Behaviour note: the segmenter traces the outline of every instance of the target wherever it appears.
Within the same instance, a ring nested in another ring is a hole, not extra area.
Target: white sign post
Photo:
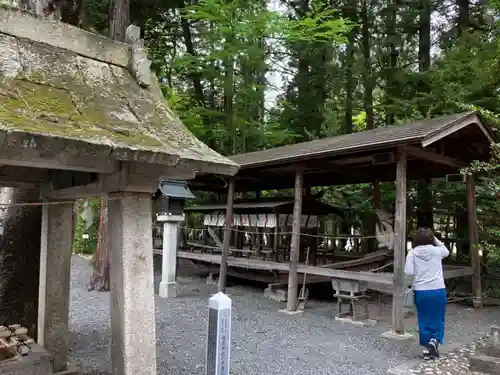
[[[230,365],[231,331],[231,318],[232,302],[230,298],[222,292],[218,292],[209,299],[209,312],[208,329],[207,346],[206,369],[206,375],[229,375]]]

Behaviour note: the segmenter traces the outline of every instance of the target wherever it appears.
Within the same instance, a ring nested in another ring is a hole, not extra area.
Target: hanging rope
[[[301,236],[316,238],[323,238],[345,240],[370,239],[382,237],[393,237],[398,235],[395,233],[379,236],[371,235],[373,236],[360,236],[356,235],[348,236],[333,236],[322,234],[311,234],[299,232],[288,231],[286,232],[279,232],[279,235],[282,236],[298,234]],[[264,234],[261,232],[244,230],[229,228],[230,232],[242,233],[252,235],[252,234],[259,235]],[[206,228],[194,228],[178,225],[178,227],[184,230],[196,232],[197,231],[206,231]]]
[[[74,200],[67,200],[63,201],[59,200],[55,201],[47,201],[33,202],[11,203],[0,203],[0,209],[4,209],[14,207],[34,207],[43,206],[60,205],[64,205],[69,204],[74,205],[76,199]],[[134,193],[124,193],[116,196],[108,197],[107,200],[110,201],[125,199],[123,198],[139,195]]]

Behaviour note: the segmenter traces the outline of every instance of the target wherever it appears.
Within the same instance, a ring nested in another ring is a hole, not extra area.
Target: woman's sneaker
[[[430,354],[430,353],[429,349],[425,348],[423,348],[422,351],[422,358],[425,360],[431,360],[432,358]]]
[[[431,357],[438,358],[439,356],[439,344],[437,340],[435,339],[431,339],[429,342],[428,346],[428,350]]]

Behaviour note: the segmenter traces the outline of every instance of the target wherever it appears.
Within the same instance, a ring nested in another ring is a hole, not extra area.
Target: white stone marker
[[[230,368],[231,329],[231,317],[232,303],[230,298],[222,292],[218,292],[209,299],[209,314],[208,327],[207,346],[206,369],[206,375],[228,375]]]

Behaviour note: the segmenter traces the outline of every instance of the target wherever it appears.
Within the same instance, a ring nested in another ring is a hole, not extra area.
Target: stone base
[[[210,273],[207,278],[206,280],[206,284],[211,285],[218,285],[218,279],[217,274]]]
[[[416,315],[416,313],[414,309],[405,308],[404,311],[404,317],[407,318],[411,317]]]
[[[472,301],[474,310],[475,309],[479,309],[483,307],[483,299],[480,297],[474,297],[473,301]]]
[[[53,358],[44,348],[37,344],[31,344],[31,351],[25,356],[17,356],[10,360],[0,361],[0,374],[21,374],[26,375],[49,374],[53,374]]]
[[[360,320],[353,320],[352,318],[346,317],[335,317],[335,320],[344,323],[350,324],[361,327],[372,327],[376,326],[378,322],[375,320],[370,319]]]
[[[414,336],[412,334],[408,333],[399,334],[393,331],[387,331],[389,332],[384,332],[381,336],[381,337],[389,339],[397,340],[401,341],[406,340],[413,340],[414,338]]]
[[[471,355],[469,359],[469,365],[471,371],[479,372],[489,374],[500,374],[500,358],[483,355]]]
[[[288,315],[298,315],[303,313],[303,311],[302,310],[290,311],[286,309],[282,309],[284,310],[279,310],[279,312],[284,313]]]
[[[273,300],[280,302],[287,302],[287,290],[280,288],[284,285],[280,284],[269,284],[267,288],[264,291],[264,297]]]
[[[159,287],[159,296],[162,298],[173,298],[177,296],[177,284],[175,283],[170,283],[160,282]]]

